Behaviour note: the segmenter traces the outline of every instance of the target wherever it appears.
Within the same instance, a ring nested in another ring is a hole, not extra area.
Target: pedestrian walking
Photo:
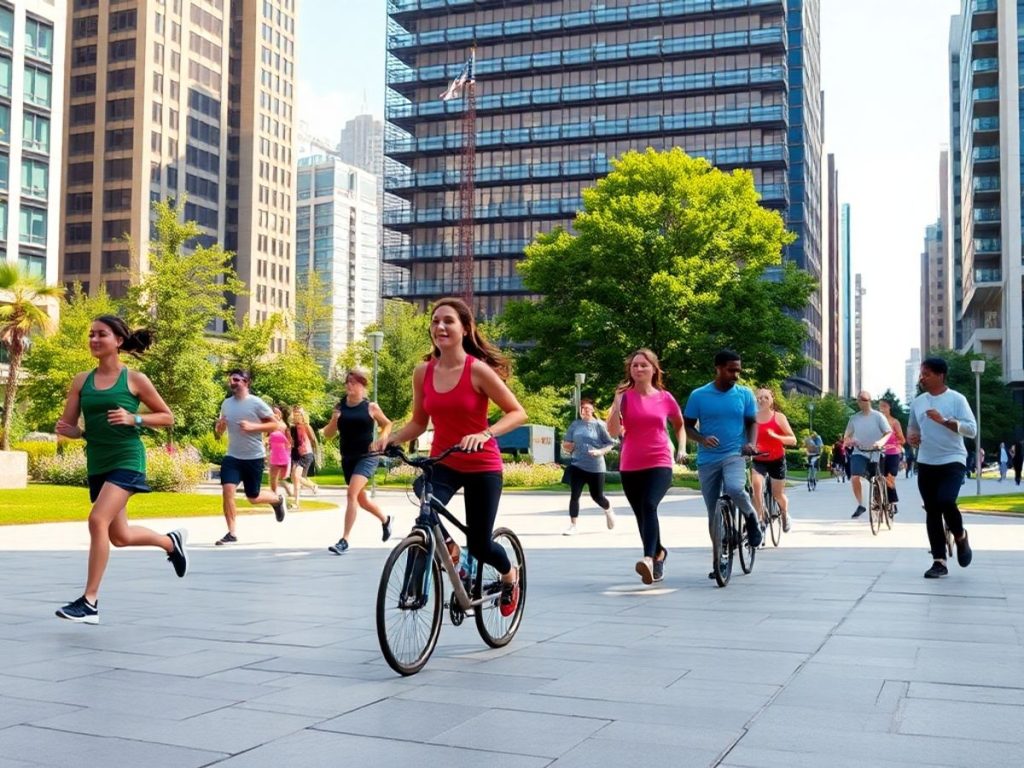
[[[872,462],[872,451],[882,451],[893,429],[881,412],[872,408],[871,394],[863,389],[858,395],[857,400],[859,411],[851,416],[844,434],[844,444],[847,448],[847,460],[851,477],[851,487],[858,505],[851,517],[856,519],[866,511],[863,500],[862,478],[866,478]],[[881,472],[883,468],[877,465],[876,471]]]
[[[79,623],[99,624],[98,593],[112,547],[155,547],[164,551],[179,578],[186,574],[188,562],[186,529],[178,529],[168,534],[159,534],[147,527],[129,525],[126,506],[132,494],[150,492],[146,477],[146,452],[140,437],[141,428],[167,427],[173,425],[173,415],[147,376],[140,372],[128,369],[120,359],[121,352],[140,357],[152,343],[152,335],[148,329],[131,330],[121,318],[103,314],[91,323],[89,333],[89,351],[98,364],[94,370],[78,373],[73,379],[62,414],[56,425],[57,434],[73,439],[84,438],[90,501],[92,505],[88,519],[90,542],[85,590],[81,596],[56,611],[58,617]],[[84,417],[84,431],[79,425],[79,417]],[[141,403],[148,411],[139,413]]]
[[[916,460],[914,447],[907,440],[904,445],[905,478],[908,478],[915,473],[915,464]]]
[[[382,541],[388,541],[392,533],[392,517],[385,515],[377,504],[370,499],[365,488],[378,466],[379,457],[367,455],[373,441],[375,424],[380,429],[379,439],[386,441],[390,434],[392,423],[385,415],[378,405],[367,398],[366,386],[368,381],[366,373],[359,369],[352,369],[345,375],[346,396],[340,400],[324,430],[324,437],[330,440],[335,434],[339,435],[342,470],[347,488],[347,497],[342,536],[337,543],[329,546],[328,551],[341,556],[349,547],[349,538],[360,507],[374,515],[382,525]]]
[[[899,499],[896,487],[896,481],[900,468],[900,462],[904,452],[902,447],[906,442],[901,423],[892,414],[891,403],[884,399],[879,401],[879,410],[890,426],[890,433],[882,451],[881,464],[879,468],[886,480],[887,494],[887,499],[893,506],[893,514],[897,513],[896,505]]]
[[[1000,441],[998,452],[999,474],[999,482],[1003,482],[1006,478],[1007,473],[1010,460],[1009,452],[1005,443]]]
[[[846,450],[842,438],[838,438],[833,445],[831,451],[832,474],[841,482],[845,482],[848,477]]]
[[[1013,446],[1013,455],[1012,464],[1014,472],[1015,485],[1020,487],[1022,475],[1022,469],[1024,469],[1024,446],[1021,441],[1016,441]]]
[[[745,488],[745,455],[756,454],[757,425],[755,397],[749,388],[738,384],[742,371],[741,355],[731,350],[721,350],[714,357],[715,378],[709,383],[693,391],[688,398],[683,415],[687,436],[698,444],[697,463],[698,477],[708,516],[709,534],[713,542],[723,523],[717,501],[723,493],[730,496],[745,516],[749,544],[755,548],[761,545],[763,537],[751,499]],[[714,562],[708,578],[714,578]]]
[[[644,585],[662,581],[667,552],[660,539],[659,505],[672,484],[673,451],[666,428],[669,424],[676,435],[675,461],[681,461],[685,455],[686,444],[682,416],[678,402],[664,387],[664,374],[657,356],[651,349],[641,348],[629,355],[625,362],[625,377],[618,387],[608,416],[607,427],[610,436],[621,438],[619,471],[624,493],[635,515],[643,547],[643,556],[634,566]]]
[[[281,429],[284,425],[274,415],[273,411],[263,400],[249,392],[250,376],[245,370],[235,369],[229,372],[227,381],[231,395],[223,401],[215,428],[215,434],[218,439],[227,431],[228,447],[221,466],[222,506],[228,532],[214,544],[225,545],[237,543],[236,522],[236,494],[239,483],[243,486],[245,496],[250,504],[269,504],[278,522],[282,522],[287,512],[287,502],[284,494],[261,490],[266,453],[262,436]]]
[[[471,556],[493,567],[501,574],[502,590],[499,609],[503,616],[512,616],[519,604],[518,570],[511,563],[503,547],[492,539],[503,485],[503,464],[496,438],[525,423],[527,414],[505,382],[509,374],[508,360],[479,332],[471,308],[459,298],[443,298],[436,302],[431,312],[430,330],[432,350],[414,371],[412,416],[404,426],[386,439],[377,439],[373,450],[383,450],[387,445],[406,443],[422,435],[432,421],[434,433],[430,451],[434,457],[456,445],[463,449],[448,456],[433,468],[432,493],[444,505],[460,488],[464,490],[468,549]],[[489,403],[495,403],[503,415],[493,424],[488,423]],[[449,552],[457,563],[460,552],[454,541],[448,540]]]
[[[786,416],[775,410],[774,396],[771,390],[763,388],[754,392],[757,409],[755,418],[757,431],[755,446],[758,456],[753,459],[753,472],[751,477],[753,502],[763,528],[768,524],[763,503],[764,483],[770,483],[771,493],[781,512],[784,532],[790,532],[789,498],[785,495],[786,462],[785,447],[797,445],[797,439]]]
[[[926,528],[934,564],[923,574],[925,578],[940,578],[949,574],[946,564],[947,544],[945,529],[949,530],[955,540],[958,564],[965,568],[972,562],[972,552],[957,503],[958,494],[965,474],[967,452],[962,438],[974,438],[978,431],[976,421],[966,397],[945,385],[949,366],[943,358],[933,357],[922,360],[919,379],[922,392],[911,404],[908,428],[910,442],[918,448],[918,486],[926,512]]]
[[[269,433],[267,440],[269,449],[269,484],[272,492],[279,495],[278,486],[282,487],[287,493],[287,479],[290,467],[291,440],[288,421],[289,413],[286,407],[273,406],[272,411],[275,418],[281,423],[281,427]]]
[[[595,407],[592,400],[585,398],[580,401],[580,417],[571,423],[563,438],[562,449],[572,455],[567,469],[570,488],[569,514],[571,523],[562,535],[576,535],[582,489],[587,486],[591,498],[604,512],[608,530],[615,527],[615,515],[611,504],[604,494],[606,468],[605,455],[618,443],[610,435],[606,426],[602,421],[595,419]]]
[[[319,447],[315,430],[310,425],[304,408],[300,405],[295,405],[292,409],[292,423],[290,430],[292,441],[291,465],[292,469],[292,502],[295,507],[299,507],[302,487],[308,488],[315,497],[319,491],[319,486],[313,481],[309,479],[310,472],[316,460],[316,453]]]

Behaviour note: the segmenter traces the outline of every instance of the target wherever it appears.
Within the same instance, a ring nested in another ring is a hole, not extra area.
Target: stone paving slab
[[[213,547],[224,526],[217,518],[156,521],[158,530],[186,525],[194,543],[189,576],[176,580],[160,552],[115,551],[103,586],[99,627],[59,622],[52,610],[80,593],[88,538],[84,524],[0,527],[0,594],[6,607],[0,642],[0,768],[34,766],[323,766],[328,765],[569,767],[690,766],[818,768],[1024,765],[1024,523],[1012,518],[968,517],[976,562],[937,582],[920,578],[930,559],[914,484],[900,481],[903,501],[895,530],[872,537],[865,521],[850,521],[850,487],[825,481],[814,494],[791,488],[795,527],[779,547],[759,551],[753,575],[737,574],[725,590],[706,580],[709,552],[704,509],[695,494],[675,493],[663,504],[663,538],[671,552],[664,583],[644,588],[632,570],[640,544],[628,513],[608,532],[601,514],[585,507],[578,537],[564,537],[566,494],[505,494],[501,520],[522,534],[531,579],[525,621],[513,644],[494,650],[482,644],[471,621],[456,629],[446,621],[434,656],[420,675],[397,677],[381,659],[372,615],[376,585],[389,545],[379,542],[379,526],[367,515],[358,519],[352,551],[340,558],[326,553],[341,518],[338,511],[291,514],[279,525],[269,513],[242,517],[239,547]],[[415,512],[402,495],[384,493],[379,501],[403,526]]]

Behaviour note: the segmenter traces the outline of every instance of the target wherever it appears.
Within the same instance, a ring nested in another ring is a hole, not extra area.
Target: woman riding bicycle
[[[753,491],[752,500],[760,518],[762,526],[767,526],[766,511],[763,507],[765,477],[770,478],[771,492],[781,512],[784,532],[789,532],[791,526],[788,511],[788,499],[784,493],[786,470],[785,446],[796,446],[797,439],[785,415],[775,410],[773,393],[769,389],[761,388],[754,393],[758,411],[755,417],[757,428],[756,449],[759,455],[753,461],[753,472],[751,478]]]
[[[879,410],[888,422],[892,430],[883,449],[883,454],[880,468],[886,480],[888,501],[894,505],[899,501],[896,486],[896,478],[899,472],[900,460],[903,454],[903,446],[906,441],[901,424],[892,414],[891,404],[884,399],[879,401]]]
[[[430,455],[434,457],[456,444],[462,449],[442,460],[433,470],[433,495],[445,505],[460,488],[464,489],[468,550],[473,557],[492,566],[500,573],[503,586],[500,609],[504,616],[514,613],[518,598],[518,574],[503,548],[492,539],[503,483],[501,455],[495,438],[525,423],[528,415],[505,383],[509,372],[508,360],[479,333],[469,306],[459,298],[444,298],[435,303],[431,316],[430,332],[433,348],[413,373],[413,412],[410,421],[387,439],[378,440],[372,448],[377,452],[388,445],[406,443],[423,434],[432,421],[434,432]],[[486,419],[491,401],[503,411],[502,417],[491,426]]]

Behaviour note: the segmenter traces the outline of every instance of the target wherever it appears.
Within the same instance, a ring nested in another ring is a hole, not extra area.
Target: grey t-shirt
[[[227,422],[228,446],[226,454],[239,460],[260,459],[265,457],[265,451],[262,432],[246,433],[241,430],[240,422],[244,420],[260,422],[269,417],[273,418],[273,410],[257,396],[249,394],[244,398],[228,397],[222,404],[220,414]]]
[[[870,456],[868,452],[861,450],[859,446],[876,444],[881,438],[892,430],[887,420],[879,411],[872,409],[866,414],[859,411],[850,418],[847,429],[847,434],[852,434],[854,445],[853,453],[857,455]]]
[[[591,473],[604,473],[606,469],[604,456],[593,457],[587,452],[591,449],[599,449],[614,445],[615,441],[608,432],[604,423],[596,419],[587,420],[579,419],[571,423],[563,438],[564,441],[574,443],[571,461],[572,466]]]

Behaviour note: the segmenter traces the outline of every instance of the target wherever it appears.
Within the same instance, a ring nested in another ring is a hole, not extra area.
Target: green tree
[[[794,392],[782,398],[776,395],[776,403],[779,410],[785,413],[795,433],[801,441],[810,432],[810,403],[814,402],[813,427],[825,444],[831,444],[844,434],[849,418],[854,413],[845,400],[828,393],[821,398],[798,394]]]
[[[183,200],[175,208],[162,201],[152,204],[156,237],[149,245],[149,270],[138,283],[130,287],[125,304],[127,318],[134,327],[147,326],[155,333],[155,343],[142,359],[140,368],[152,381],[176,417],[174,432],[180,434],[200,434],[209,431],[224,395],[223,389],[214,379],[216,350],[206,334],[219,321],[230,324],[234,314],[225,294],[241,294],[244,288],[231,266],[231,254],[218,245],[210,247],[190,245],[202,233],[195,221],[182,221]]]
[[[521,355],[520,373],[529,387],[571,385],[575,371],[588,373],[588,385],[609,399],[622,375],[623,356],[637,347],[650,347],[660,356],[672,390],[682,396],[711,378],[713,353],[724,346],[738,350],[751,378],[777,382],[803,365],[801,347],[807,331],[797,317],[814,288],[811,276],[782,259],[782,247],[794,240],[778,213],[761,207],[750,171],[725,173],[677,148],[667,152],[628,152],[613,163],[613,172],[583,193],[583,209],[574,220],[575,235],[561,229],[536,236],[519,268],[527,288],[541,299],[511,303],[501,320],[504,337],[519,342],[536,342]]]
[[[311,271],[306,274],[304,283],[297,283],[295,301],[295,341],[314,356],[323,368],[327,368],[331,351],[314,348],[315,333],[329,333],[333,309],[331,305],[331,288],[321,280],[319,273]]]
[[[29,376],[19,393],[26,406],[26,418],[29,428],[52,431],[63,410],[65,399],[75,374],[96,367],[86,342],[90,325],[95,317],[106,314],[116,314],[117,310],[115,303],[102,288],[95,296],[90,296],[83,291],[80,284],[76,283],[71,292],[61,304],[58,325],[53,334],[35,339],[25,356],[24,367]]]
[[[272,363],[271,342],[277,334],[285,329],[285,317],[279,313],[274,313],[262,322],[252,323],[248,317],[244,318],[241,326],[234,326],[226,335],[228,343],[222,350],[224,371],[240,368],[249,373],[253,390],[259,386],[259,381],[269,369]]]
[[[909,411],[902,403],[899,398],[891,389],[887,388],[885,392],[880,396],[879,401],[883,400],[889,403],[891,414],[898,420],[905,431],[909,420]]]
[[[44,305],[63,296],[63,288],[56,286],[47,286],[42,279],[29,274],[11,262],[0,261],[0,344],[7,352],[7,380],[5,385],[2,421],[0,425],[0,450],[9,450],[11,425],[13,420],[21,366],[29,338],[33,333],[48,331],[52,324]]]
[[[330,411],[331,399],[327,394],[326,381],[319,363],[308,350],[297,342],[290,342],[285,351],[269,360],[262,368],[259,378],[253,380],[253,391],[268,402],[293,406],[298,404],[303,406],[314,423],[325,423]]]
[[[565,425],[567,395],[559,392],[554,386],[544,386],[536,390],[528,390],[520,378],[514,374],[508,378],[507,384],[525,410],[528,416],[527,423],[558,427]],[[489,417],[492,422],[501,416],[501,409],[492,404],[489,413]]]
[[[972,410],[976,411],[975,376],[970,366],[972,360],[985,359],[986,366],[980,382],[982,447],[990,453],[997,449],[999,442],[1012,440],[1020,431],[1022,424],[1022,411],[1014,402],[1011,394],[1002,378],[1002,366],[998,359],[975,353],[961,354],[953,350],[932,350],[929,355],[944,358],[949,366],[946,384],[966,397]]]

